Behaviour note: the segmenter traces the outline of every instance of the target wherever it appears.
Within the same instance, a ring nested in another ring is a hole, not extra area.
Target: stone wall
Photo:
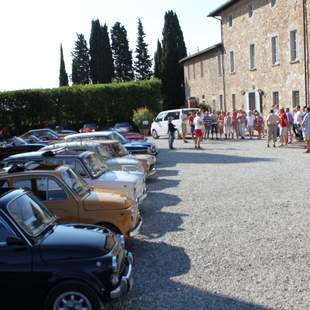
[[[195,97],[199,103],[206,102],[204,103],[208,104],[214,108],[212,109],[220,110],[220,95],[224,96],[223,95],[223,76],[219,74],[218,69],[218,56],[221,57],[222,53],[222,48],[216,48],[204,53],[200,54],[195,57],[189,59],[184,62],[185,88],[186,98]]]
[[[302,0],[277,0],[276,5],[272,7],[270,0],[241,0],[223,12],[222,13],[222,19],[224,54],[226,90],[226,98],[228,111],[232,109],[232,94],[236,95],[237,108],[244,107],[247,111],[249,103],[249,93],[252,92],[256,99],[256,108],[266,114],[273,105],[273,92],[279,92],[279,100],[280,106],[288,107],[292,107],[292,91],[299,91],[300,101],[301,106],[305,103],[304,47],[303,36]],[[290,62],[290,30],[297,30],[298,36],[298,61]],[[273,35],[278,35],[279,57],[279,63],[275,65],[272,64],[272,56],[271,39]],[[255,43],[255,58],[256,64],[254,69],[250,69],[250,45]],[[233,51],[235,56],[235,72],[229,73],[229,60],[231,51]],[[253,4],[253,15],[249,18],[249,4]],[[232,26],[229,25],[229,19],[232,15]]]

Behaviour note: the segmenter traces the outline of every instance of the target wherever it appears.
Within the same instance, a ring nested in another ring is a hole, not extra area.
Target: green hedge
[[[120,83],[70,86],[51,89],[33,89],[4,92],[0,92],[0,126],[10,125],[14,125],[19,133],[30,128],[40,128],[45,120],[53,121],[58,125],[63,125],[75,129],[79,129],[84,122],[95,122],[103,126],[109,126],[118,121],[131,121],[134,109],[145,106],[155,113],[159,112],[161,108],[160,104],[161,100],[160,80],[152,79],[154,80]]]

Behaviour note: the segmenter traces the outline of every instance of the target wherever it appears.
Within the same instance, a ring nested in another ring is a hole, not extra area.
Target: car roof
[[[80,133],[66,136],[65,139],[66,140],[72,138],[79,137],[84,138],[82,137],[87,137],[102,136],[106,137],[110,135],[116,131],[95,131],[97,132]]]
[[[29,160],[37,158],[41,158],[60,157],[62,156],[67,157],[71,156],[76,157],[83,157],[87,155],[86,153],[93,153],[89,151],[79,152],[72,150],[61,150],[53,155],[53,151],[51,150],[47,150],[49,151],[39,151],[23,153],[12,155],[8,157],[3,160],[5,162],[12,160],[16,160],[24,158],[30,159]],[[55,152],[57,151],[56,149]]]
[[[171,112],[175,112],[183,110],[185,111],[192,110],[199,110],[199,108],[184,108],[182,109],[181,107],[180,109],[166,110],[159,112],[162,113]]]

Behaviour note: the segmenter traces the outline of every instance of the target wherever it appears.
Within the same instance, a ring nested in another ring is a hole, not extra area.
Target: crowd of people
[[[187,116],[183,110],[181,117],[182,120],[182,133],[183,141],[187,144],[187,121],[191,129],[192,138],[195,142],[195,149],[201,149],[201,142],[204,140],[223,139],[227,140],[232,139],[245,139],[245,133],[247,132],[249,139],[253,139],[255,131],[257,134],[257,139],[263,139],[267,133],[267,147],[270,147],[271,141],[276,148],[276,143],[279,138],[279,147],[283,147],[293,142],[293,138],[299,141],[306,140],[307,153],[310,153],[310,108],[306,106],[302,109],[299,105],[291,112],[289,108],[284,109],[277,106],[270,111],[265,120],[259,111],[250,111],[247,113],[241,109],[237,111],[216,113],[215,111],[205,111],[201,109]],[[170,149],[173,149],[174,134],[176,129],[171,118],[168,122],[169,145]]]

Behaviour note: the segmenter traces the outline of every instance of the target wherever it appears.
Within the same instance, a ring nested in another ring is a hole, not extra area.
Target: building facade
[[[208,15],[220,19],[222,31],[222,84],[216,91],[213,86],[219,84],[214,81],[218,79],[218,70],[212,66],[210,76],[212,80],[189,80],[187,74],[189,63],[195,63],[203,55],[193,55],[184,60],[185,80],[188,85],[187,97],[195,97],[203,92],[208,93],[211,88],[214,96],[223,101],[222,108],[229,110],[242,108],[246,110],[257,110],[265,114],[273,107],[277,105],[292,108],[297,105],[304,105],[309,103],[309,52],[308,47],[309,33],[308,29],[309,7],[309,0],[231,0]],[[212,64],[217,62],[218,55],[214,55],[213,60],[209,59],[208,63]],[[210,105],[209,99],[205,101]],[[216,107],[221,110],[221,105]]]

